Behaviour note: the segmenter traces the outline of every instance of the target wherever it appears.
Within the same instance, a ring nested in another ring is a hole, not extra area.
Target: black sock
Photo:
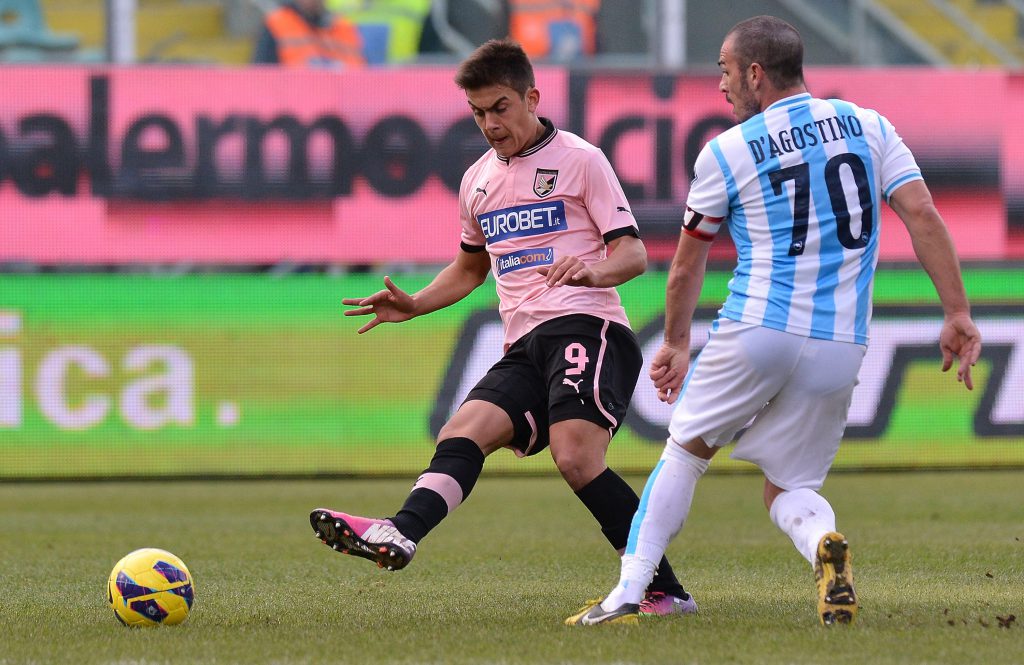
[[[468,497],[482,470],[485,456],[476,443],[467,438],[450,438],[439,442],[429,466],[421,475],[401,509],[391,521],[404,536],[417,543],[449,514],[449,501],[453,502],[452,509]],[[450,481],[454,480],[461,492],[448,493],[447,499],[437,490],[420,484],[425,482],[432,485],[431,478],[452,489]]]
[[[617,551],[626,547],[633,516],[639,506],[639,499],[630,485],[608,467],[602,473],[576,493],[579,498],[601,525],[602,533]],[[663,557],[647,590],[662,592],[685,599],[690,597],[677,579],[666,557]]]

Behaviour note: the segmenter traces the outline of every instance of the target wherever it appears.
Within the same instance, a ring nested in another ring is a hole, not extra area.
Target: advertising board
[[[4,276],[0,299],[0,474],[2,478],[360,474],[416,474],[430,457],[435,431],[498,352],[500,341],[493,290],[487,285],[449,309],[402,324],[380,326],[364,336],[355,334],[361,322],[340,315],[342,297],[368,294],[380,288],[380,275],[191,274],[186,276],[29,274]],[[983,360],[975,369],[975,391],[967,392],[951,374],[942,375],[935,341],[941,320],[930,283],[920,271],[882,270],[876,282],[876,314],[838,468],[885,468],[1024,465],[1024,298],[1021,294],[1022,270],[968,270],[965,279],[986,344]],[[610,461],[620,471],[648,472],[660,453],[669,412],[641,375],[627,421],[611,446]],[[619,288],[643,344],[647,366],[660,340],[665,274],[654,271]],[[711,272],[692,334],[696,351],[725,292],[727,273]],[[547,453],[519,461],[503,451],[487,461],[489,471],[552,472]],[[422,288],[429,274],[394,275],[400,287]],[[722,456],[715,469],[749,468]]]
[[[186,262],[222,265],[262,265],[281,262],[359,264],[448,262],[458,248],[457,189],[463,173],[487,149],[461,93],[452,82],[453,69],[438,67],[337,72],[271,69],[25,67],[0,69],[0,88],[19,93],[0,96],[0,263],[109,265]],[[815,95],[840,95],[887,115],[915,153],[964,259],[991,260],[1024,259],[1024,151],[1016,117],[1024,106],[1022,77],[1005,73],[934,70],[840,70],[808,68],[807,81]],[[537,69],[541,114],[604,149],[623,183],[654,260],[671,258],[695,158],[703,144],[735,122],[713,76]],[[908,236],[887,207],[883,212],[881,256],[883,261],[913,258]],[[717,259],[733,255],[725,237],[713,249]]]

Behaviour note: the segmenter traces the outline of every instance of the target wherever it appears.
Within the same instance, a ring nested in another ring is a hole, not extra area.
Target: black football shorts
[[[607,428],[612,436],[623,422],[644,361],[636,335],[628,327],[589,315],[573,314],[546,321],[515,342],[508,351],[486,374],[467,395],[466,400],[483,400],[499,406],[511,417],[515,432],[510,446],[521,456],[534,454],[549,446],[549,425],[566,420],[583,419]]]

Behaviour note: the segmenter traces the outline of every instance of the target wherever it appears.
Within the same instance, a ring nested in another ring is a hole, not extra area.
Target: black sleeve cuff
[[[603,240],[606,245],[616,238],[627,236],[631,236],[639,239],[640,237],[637,227],[631,226],[626,226],[608,232],[603,235]]]
[[[485,250],[487,246],[470,245],[464,242],[460,242],[460,248],[464,251],[468,253],[477,253]]]

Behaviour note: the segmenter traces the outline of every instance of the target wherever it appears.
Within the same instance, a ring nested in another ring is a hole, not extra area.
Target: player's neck
[[[533,147],[541,140],[545,133],[547,128],[539,118],[535,116],[536,127],[534,136],[532,139],[524,149],[524,151]]]
[[[790,87],[782,90],[775,89],[767,90],[760,101],[761,113],[777,101],[796,95],[809,92],[804,84],[799,85]]]

